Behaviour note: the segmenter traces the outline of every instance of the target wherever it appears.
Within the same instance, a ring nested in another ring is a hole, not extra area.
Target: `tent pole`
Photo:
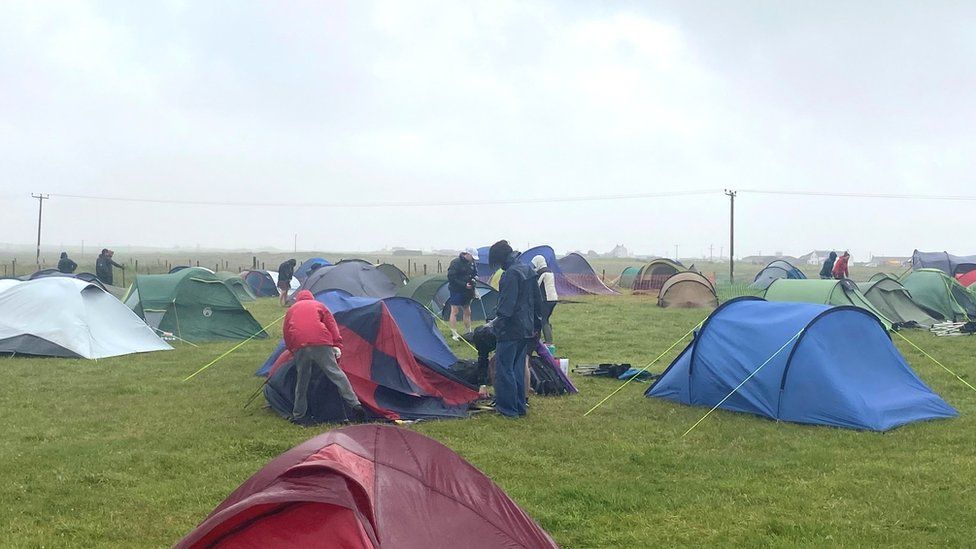
[[[730,199],[730,236],[729,279],[730,285],[733,284],[734,278],[734,202],[737,192],[733,190],[726,189],[724,192]]]

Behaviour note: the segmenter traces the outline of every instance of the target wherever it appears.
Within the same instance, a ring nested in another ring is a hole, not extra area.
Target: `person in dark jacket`
[[[331,312],[323,303],[316,301],[310,291],[302,290],[297,294],[295,303],[289,308],[284,318],[283,335],[286,348],[291,352],[296,362],[296,382],[292,418],[296,422],[301,422],[307,412],[307,393],[313,367],[317,366],[331,382],[335,384],[341,397],[353,411],[358,422],[365,418],[365,412],[351,385],[350,380],[337,364],[341,357],[342,339],[338,326]]]
[[[109,285],[113,285],[113,266],[125,270],[124,265],[119,264],[114,261],[114,252],[107,249],[103,249],[96,260],[96,277],[104,284]]]
[[[472,254],[465,251],[460,253],[450,264],[447,272],[449,295],[447,302],[450,307],[449,323],[454,341],[458,341],[460,337],[456,329],[458,312],[462,313],[465,334],[471,332],[471,303],[475,295],[475,287],[477,271]]]
[[[819,273],[820,279],[830,279],[834,277],[832,275],[834,263],[837,257],[837,252],[831,251],[827,259],[825,260]]]
[[[289,259],[279,265],[278,274],[277,287],[279,291],[280,300],[280,304],[282,307],[286,306],[286,303],[291,286],[291,282],[294,276],[294,271],[297,264],[297,259]]]
[[[74,273],[77,268],[77,263],[72,260],[68,257],[67,252],[61,252],[60,257],[58,264],[58,269],[60,273],[69,274]]]
[[[502,240],[492,245],[489,251],[489,265],[503,270],[499,283],[499,296],[496,317],[493,323],[493,328],[497,341],[495,357],[496,363],[494,380],[496,411],[508,417],[519,417],[527,414],[526,397],[525,368],[527,352],[535,342],[541,328],[541,297],[535,273],[530,266],[517,262],[517,255],[507,241]]]

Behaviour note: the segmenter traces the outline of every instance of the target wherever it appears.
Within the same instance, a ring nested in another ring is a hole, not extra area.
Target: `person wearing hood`
[[[541,297],[541,320],[543,339],[544,343],[548,345],[553,345],[553,340],[552,327],[550,322],[550,318],[558,302],[558,295],[556,290],[554,273],[549,268],[545,258],[541,255],[536,255],[532,260],[532,266],[538,278],[538,285],[540,289]]]
[[[829,279],[834,278],[832,274],[835,261],[837,257],[837,252],[831,251],[827,258],[824,262],[820,271],[819,275],[821,279]]]
[[[311,291],[303,290],[296,295],[296,301],[288,310],[284,318],[283,335],[286,348],[290,351],[296,362],[296,382],[292,417],[292,421],[299,423],[307,414],[307,394],[313,367],[318,367],[337,388],[340,396],[352,410],[356,421],[364,421],[365,411],[356,395],[348,378],[338,365],[342,352],[342,338],[337,324],[330,310],[322,303],[314,299]]]
[[[113,285],[113,266],[125,270],[124,266],[114,261],[114,252],[107,249],[102,249],[100,254],[96,260],[96,277],[104,284],[109,285]]]
[[[834,264],[832,271],[833,278],[838,280],[842,279],[849,278],[849,261],[851,256],[848,251],[845,251],[843,255],[838,258]]]
[[[297,259],[289,259],[279,265],[278,274],[277,287],[279,291],[280,299],[280,304],[282,307],[286,306],[288,295],[291,288],[291,283],[297,263]]]
[[[72,260],[68,257],[67,252],[61,252],[60,257],[57,268],[60,273],[66,274],[70,274],[74,273],[77,268],[77,263]]]
[[[541,328],[541,297],[535,273],[530,266],[517,262],[518,255],[506,240],[502,240],[492,245],[489,251],[489,264],[493,270],[500,267],[503,271],[499,283],[499,295],[496,316],[492,326],[497,340],[495,356],[496,362],[494,380],[496,411],[507,417],[521,417],[527,414],[525,370],[528,350],[535,342]]]
[[[456,342],[460,337],[456,329],[457,325],[457,314],[461,311],[466,334],[471,332],[471,303],[475,294],[475,286],[477,271],[472,254],[464,250],[450,264],[447,272],[449,295],[447,302],[450,307],[449,323],[453,338]]]

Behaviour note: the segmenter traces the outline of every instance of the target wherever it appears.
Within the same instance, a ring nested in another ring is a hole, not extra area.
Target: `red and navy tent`
[[[382,299],[352,296],[343,291],[328,291],[316,295],[316,299],[324,304],[333,312],[343,338],[343,353],[339,363],[362,404],[372,416],[391,420],[466,417],[469,404],[478,398],[478,389],[455,376],[452,370],[457,360],[436,328],[431,313],[412,300],[398,297]],[[284,417],[290,417],[293,406],[296,371],[293,357],[280,343],[276,350],[256,374],[270,377],[264,389],[265,397],[273,409]],[[310,381],[306,423],[335,422],[351,417],[335,386],[316,367]]]
[[[385,425],[357,425],[331,431],[303,443],[278,456],[229,495],[199,526],[175,545],[179,549],[198,549],[216,547],[332,548],[376,549],[387,546],[402,549],[424,549],[432,547],[461,547],[474,549],[515,548],[555,549],[559,546],[524,510],[483,473],[441,443],[412,431]]]

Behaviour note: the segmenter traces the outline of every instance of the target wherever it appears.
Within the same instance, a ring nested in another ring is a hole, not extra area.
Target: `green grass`
[[[566,547],[630,547],[663,545],[826,546],[965,546],[973,543],[976,508],[976,393],[903,344],[898,344],[921,377],[962,413],[958,419],[914,424],[883,434],[779,423],[746,415],[717,411],[685,438],[680,437],[706,410],[641,397],[645,384],[632,384],[587,418],[581,415],[620,383],[603,379],[578,378],[579,396],[532,399],[530,417],[516,422],[485,414],[466,420],[421,423],[411,427],[448,445],[489,475]],[[0,393],[0,419],[6,430],[0,442],[0,500],[3,516],[0,533],[3,546],[169,546],[191,529],[232,490],[274,456],[330,426],[305,429],[290,425],[263,407],[263,398],[244,411],[244,402],[261,382],[251,375],[273,348],[274,340],[252,342],[188,383],[180,380],[233,345],[227,342],[107,360],[3,359],[4,379]],[[613,361],[644,365],[704,317],[706,311],[659,310],[651,297],[594,298],[558,307],[554,320],[559,352],[575,364]],[[976,338],[944,338],[912,331],[907,336],[972,382]],[[250,305],[260,320],[271,321],[281,313],[272,299]],[[660,372],[682,346],[650,369]]]

